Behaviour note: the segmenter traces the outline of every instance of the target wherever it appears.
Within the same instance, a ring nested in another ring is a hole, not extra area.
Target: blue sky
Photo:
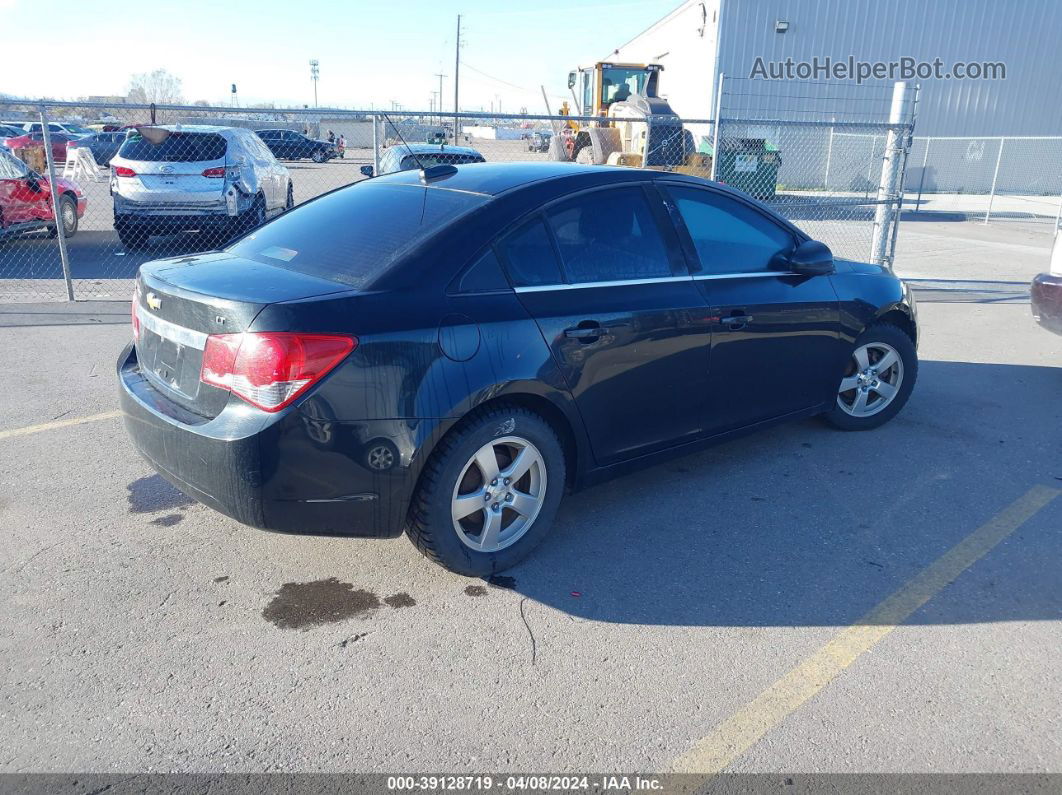
[[[393,100],[408,108],[427,109],[431,90],[438,88],[437,72],[444,72],[444,108],[452,109],[456,15],[463,14],[461,104],[464,109],[490,108],[492,102],[508,111],[543,112],[539,86],[544,83],[554,105],[567,95],[566,76],[570,68],[601,58],[680,4],[680,0],[587,0],[582,4],[568,0],[463,0],[459,2],[334,2],[330,0],[232,0],[214,3],[195,0],[65,3],[48,14],[46,39],[56,48],[43,49],[41,37],[10,34],[39,28],[42,6],[32,0],[1,0],[5,62],[29,67],[3,72],[0,92],[23,96],[71,99],[87,95],[125,94],[131,74],[164,68],[182,79],[184,98],[229,104],[229,85],[236,82],[241,104],[273,101],[280,105],[313,103],[308,59],[320,59],[319,104],[345,107],[390,106]]]

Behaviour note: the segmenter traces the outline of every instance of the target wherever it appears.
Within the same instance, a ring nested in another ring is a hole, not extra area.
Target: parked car
[[[52,199],[52,187],[49,181],[29,168],[26,163],[6,151],[0,150],[0,238],[45,229],[53,236],[57,235]],[[59,208],[65,237],[69,238],[77,232],[79,220],[84,214],[87,202],[81,188],[74,182],[58,177],[56,181],[59,192]]]
[[[550,143],[553,135],[553,131],[544,130],[532,132],[528,140],[528,151],[533,152],[548,152]]]
[[[61,167],[65,162],[67,145],[70,141],[75,140],[79,137],[64,133],[50,131],[49,135],[53,160]],[[44,148],[44,136],[42,132],[37,131],[6,139],[4,143],[12,151],[25,148]]]
[[[444,164],[457,165],[485,162],[485,158],[476,150],[466,147],[425,144],[409,144],[389,147],[380,157],[380,175]],[[361,166],[361,173],[370,177],[374,175],[373,165]]]
[[[0,123],[0,143],[2,143],[4,139],[18,137],[24,134],[24,131],[11,125]]]
[[[1055,241],[1049,272],[1038,274],[1033,280],[1031,286],[1031,306],[1034,319],[1044,328],[1057,334],[1062,334],[1062,235],[1057,235]]]
[[[74,148],[86,148],[91,151],[96,162],[102,166],[107,166],[112,158],[118,151],[126,136],[126,132],[96,132],[71,141],[67,145],[67,150]]]
[[[68,135],[73,137],[90,134],[94,131],[80,124],[68,122],[49,122],[48,126],[50,133],[59,133]],[[31,122],[23,125],[22,129],[26,132],[42,132],[43,125],[39,122]]]
[[[918,372],[916,306],[906,286],[883,267],[841,260],[765,206],[733,189],[678,173],[546,162],[433,167],[366,180],[319,197],[257,230],[220,253],[147,263],[138,271],[133,306],[133,340],[119,356],[118,375],[127,428],[140,452],[181,491],[246,524],[274,530],[387,537],[406,532],[425,556],[463,575],[486,575],[516,564],[546,535],[564,492],[777,422],[820,414],[844,431],[876,428],[895,416],[910,396]],[[368,464],[364,439],[394,444],[387,468]]]
[[[317,163],[322,163],[339,155],[336,145],[326,140],[313,139],[294,131],[285,129],[259,130],[255,132],[277,159],[290,160],[309,159]]]
[[[270,217],[293,207],[293,187],[288,170],[278,163],[265,144],[248,129],[201,125],[141,126],[128,135],[111,161],[110,189],[114,202],[114,225],[123,245],[131,249],[143,246],[151,235],[196,230],[209,235],[208,244],[212,248],[264,223]]]

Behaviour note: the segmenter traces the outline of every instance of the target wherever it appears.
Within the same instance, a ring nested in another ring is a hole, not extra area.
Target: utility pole
[[[317,85],[319,77],[319,59],[311,59],[309,62],[311,70],[311,77],[314,87],[314,100],[315,108],[318,107],[318,98]]]
[[[442,73],[435,73],[434,77],[435,76],[439,78],[438,105],[438,109],[441,113],[442,109],[443,83],[443,80],[446,75]]]
[[[459,75],[460,53],[461,23],[461,15],[457,15],[457,31],[455,45],[455,69],[454,92],[454,144],[457,144],[459,136],[459,127],[460,121],[457,114],[459,113]]]

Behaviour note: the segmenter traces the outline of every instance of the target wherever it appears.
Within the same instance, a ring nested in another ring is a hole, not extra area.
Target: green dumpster
[[[775,196],[781,158],[778,148],[763,138],[728,138],[721,142],[719,158],[715,176],[716,180],[739,189],[761,200],[769,200]],[[703,137],[697,152],[714,156],[712,141]]]

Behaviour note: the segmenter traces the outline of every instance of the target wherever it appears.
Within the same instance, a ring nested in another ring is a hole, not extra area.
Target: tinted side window
[[[493,249],[488,249],[475,263],[459,275],[455,288],[456,292],[463,293],[486,292],[509,289],[509,285],[503,273],[499,262]]]
[[[771,259],[780,252],[792,250],[795,241],[790,233],[747,205],[723,195],[698,189],[668,186],[693,242],[705,274],[714,274],[760,272],[768,270]]]
[[[548,218],[555,235],[568,280],[573,283],[665,277],[673,275],[666,247],[643,191],[637,187],[624,187],[588,193],[566,202],[548,212]]]
[[[543,221],[536,218],[509,235],[501,242],[498,248],[508,267],[510,278],[515,286],[524,286],[558,284],[563,281],[553,247]]]

